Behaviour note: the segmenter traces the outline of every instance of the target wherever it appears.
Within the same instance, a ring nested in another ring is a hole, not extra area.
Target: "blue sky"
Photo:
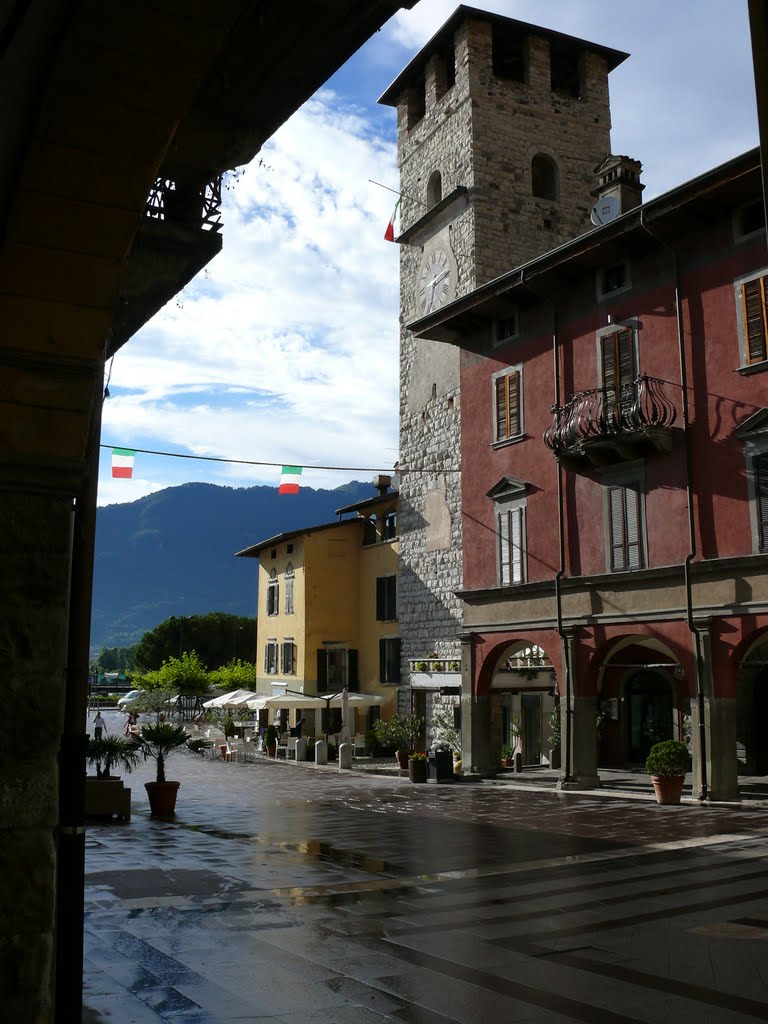
[[[394,110],[377,105],[377,98],[457,6],[450,0],[421,0],[412,11],[399,13],[275,134],[253,163],[240,171],[224,193],[224,250],[207,269],[118,352],[111,370],[110,399],[105,403],[102,442],[120,446],[305,466],[303,485],[328,488],[390,468],[398,457],[398,248],[382,239],[396,197],[369,182],[369,178],[397,189]],[[620,0],[610,6],[599,0],[488,0],[475,6],[627,51],[632,56],[611,75],[612,151],[642,160],[646,200],[758,144],[746,0],[647,0],[641,5]],[[277,484],[280,468],[248,467],[137,454],[133,480],[111,480],[109,452],[102,452],[98,504],[130,501],[165,487],[193,480],[233,486]],[[326,471],[312,466],[360,467],[359,471]]]

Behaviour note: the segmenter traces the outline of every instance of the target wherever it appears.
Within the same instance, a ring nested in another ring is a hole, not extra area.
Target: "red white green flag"
[[[132,478],[135,455],[135,450],[120,448],[112,448],[112,478]]]
[[[282,466],[279,489],[279,494],[297,494],[299,491],[299,485],[302,472],[302,467],[288,466]]]
[[[384,235],[384,239],[391,242],[395,242],[394,223],[399,205],[401,201],[399,197],[394,209]]]

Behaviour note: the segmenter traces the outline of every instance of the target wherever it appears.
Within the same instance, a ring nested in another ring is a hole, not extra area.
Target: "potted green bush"
[[[154,760],[156,764],[156,781],[144,783],[149,799],[152,817],[173,817],[180,782],[166,780],[165,771],[166,760],[176,751],[187,745],[188,737],[183,726],[176,726],[166,723],[155,723],[142,727],[138,740],[144,758]]]
[[[689,751],[685,743],[675,740],[668,740],[655,744],[650,750],[645,766],[645,771],[650,775],[658,804],[680,804],[685,775],[690,769],[691,760]]]
[[[501,748],[501,763],[503,767],[513,767],[515,747],[510,744],[504,744]]]

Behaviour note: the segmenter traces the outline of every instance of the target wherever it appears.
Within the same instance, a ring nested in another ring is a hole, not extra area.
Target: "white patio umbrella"
[[[244,706],[249,699],[257,698],[258,694],[243,688],[223,694],[219,695],[203,703],[204,708],[220,708],[224,709]]]
[[[349,703],[349,693],[345,686],[341,694],[342,723],[339,738],[339,743],[351,743],[351,731],[349,725],[350,706]]]

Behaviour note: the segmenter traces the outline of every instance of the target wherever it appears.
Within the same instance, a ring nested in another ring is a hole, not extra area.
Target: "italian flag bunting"
[[[120,448],[112,448],[112,478],[132,478],[133,467],[135,456],[135,450]]]
[[[299,485],[303,467],[287,466],[282,467],[279,489],[279,494],[297,494],[299,491]]]

